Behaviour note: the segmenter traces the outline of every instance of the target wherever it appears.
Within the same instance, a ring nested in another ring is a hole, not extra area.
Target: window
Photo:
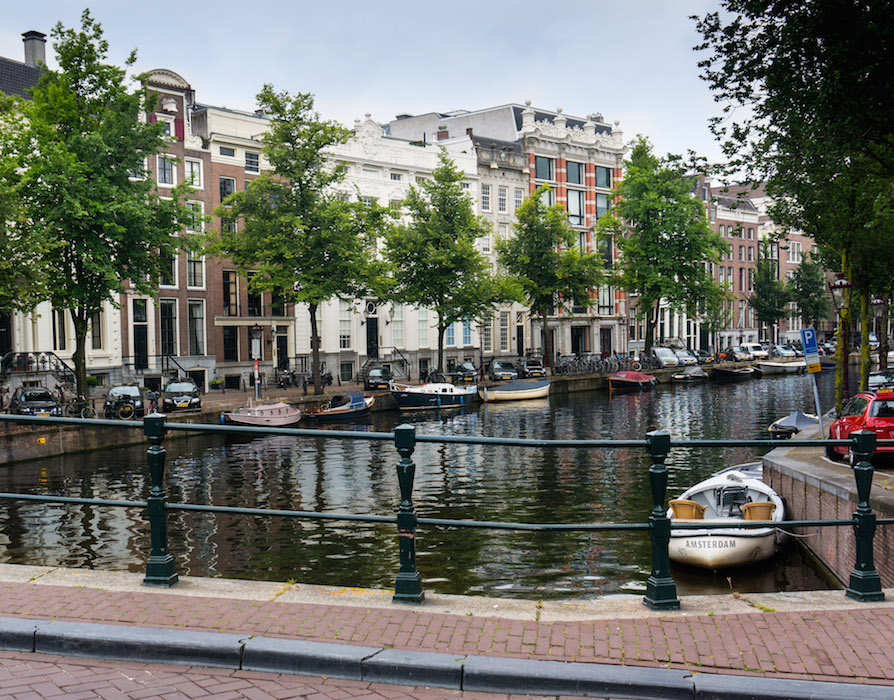
[[[403,177],[401,173],[397,173],[393,172],[390,175],[390,179],[393,181],[401,181]]]
[[[509,350],[509,312],[500,312],[500,319],[499,333],[500,341],[500,350],[504,352]]]
[[[746,291],[745,284],[745,268],[739,268],[739,291]]]
[[[449,347],[455,347],[455,324],[451,324],[446,327],[445,336],[445,345]]]
[[[360,199],[363,204],[367,206],[372,206],[377,202],[377,198],[370,196],[361,196]]]
[[[800,263],[802,260],[802,246],[800,242],[794,241],[790,241],[788,246],[787,255],[787,262],[792,263]]]
[[[103,313],[100,311],[93,314],[90,319],[91,345],[92,349],[97,350],[101,350],[103,347]]]
[[[489,253],[491,250],[491,237],[489,231],[479,239],[480,243],[480,251],[483,253]]]
[[[554,180],[554,163],[553,159],[541,156],[535,156],[535,178],[543,180]]]
[[[753,268],[748,268],[748,291],[753,291],[754,287],[754,283],[755,271]]]
[[[507,211],[507,188],[504,186],[498,186],[497,205],[497,210],[502,213]]]
[[[163,255],[161,258],[161,264],[162,268],[160,276],[159,283],[162,286],[176,286],[176,258],[169,255]]]
[[[426,178],[422,176],[416,176],[415,178],[415,182],[418,184],[420,184],[426,181]]]
[[[483,211],[491,211],[491,185],[481,185],[481,207]]]
[[[596,213],[597,219],[600,218],[608,213],[610,209],[609,199],[607,195],[596,193]]]
[[[551,189],[547,189],[541,193],[541,200],[546,207],[552,207],[555,203],[555,192]]]
[[[710,209],[708,212],[709,221],[714,223],[716,215],[716,211],[714,209]]]
[[[204,355],[205,348],[204,323],[204,302],[200,300],[192,300],[188,302],[188,318],[189,352],[190,355]]]
[[[397,348],[404,347],[404,306],[400,304],[394,304],[392,308],[393,312],[393,316],[391,325],[392,333],[392,345]]]
[[[177,304],[176,300],[170,299],[164,299],[159,301],[160,335],[160,350],[162,355],[174,356],[178,354],[176,333],[177,329]]]
[[[748,229],[748,236],[747,236],[749,240],[753,240],[754,238],[754,228],[750,227]]]
[[[232,326],[226,326],[222,328],[223,350],[223,360],[226,362],[235,362],[239,360],[238,345],[238,327]]]
[[[220,227],[222,232],[232,233],[237,231],[236,219],[229,217],[221,217],[220,222],[221,222]]]
[[[138,323],[147,323],[147,304],[145,299],[134,299],[132,305],[132,310],[133,322]]]
[[[492,328],[490,322],[482,327],[482,343],[484,352],[492,352]]]
[[[743,246],[739,246],[738,249],[738,258],[741,262],[745,260],[745,247]]]
[[[188,159],[184,160],[185,181],[194,188],[199,189],[203,189],[202,172],[202,165],[201,161]]]
[[[520,188],[515,188],[514,193],[514,207],[516,211],[522,204],[524,199],[524,190]]]
[[[567,160],[566,165],[566,180],[568,183],[581,185],[584,184],[584,164]]]
[[[429,332],[428,313],[426,309],[421,309],[418,311],[417,326],[417,334],[418,344],[420,348],[429,346]]]
[[[271,315],[280,317],[285,316],[285,301],[281,290],[274,289],[271,293]]]
[[[259,171],[259,153],[255,152],[250,152],[246,151],[245,156],[245,169],[247,172],[258,173]]]
[[[754,246],[749,246],[747,250],[747,257],[749,262],[754,261],[754,256],[755,250]]]
[[[222,203],[229,195],[236,193],[236,181],[234,178],[226,177],[219,177],[219,185],[220,199]]]
[[[351,303],[343,299],[339,299],[339,349],[351,349],[352,336],[351,338],[353,308]]]
[[[719,268],[719,280],[721,284],[725,281],[725,268],[721,266]]]
[[[471,345],[471,321],[463,321],[462,338],[463,345],[467,346]]]
[[[223,295],[223,316],[238,316],[238,280],[236,271],[223,271],[222,277]]]
[[[720,225],[719,226],[719,232],[720,236],[725,236],[726,234],[726,226],[722,224]]]
[[[614,312],[614,305],[613,288],[607,284],[599,287],[598,291],[597,308],[598,314],[602,316],[611,316]]]
[[[250,272],[249,272],[247,276],[247,316],[262,316],[263,314],[262,293],[252,290],[252,284],[255,274]]]
[[[504,223],[500,223],[498,226],[498,237],[500,240],[504,240],[507,238],[508,230],[508,226]]]
[[[585,192],[581,190],[573,190],[569,189],[567,192],[567,213],[569,222],[573,225],[584,226],[585,198]]]
[[[202,202],[187,202],[187,206],[191,211],[193,218],[186,226],[186,231],[189,233],[200,233],[203,231],[204,221],[204,207]]]
[[[464,180],[461,184],[461,189],[465,190],[469,190],[470,188],[470,183],[465,181]]]
[[[219,151],[220,155],[230,157],[235,157],[235,149],[233,148],[220,146]]]
[[[611,169],[606,167],[598,166],[595,167],[596,181],[596,187],[603,188],[611,188],[612,184]]]
[[[174,165],[172,160],[166,156],[160,155],[157,157],[158,179],[158,184],[161,186],[174,186]]]
[[[198,255],[193,251],[188,250],[186,259],[187,271],[187,286],[200,288],[204,287],[204,256]]]

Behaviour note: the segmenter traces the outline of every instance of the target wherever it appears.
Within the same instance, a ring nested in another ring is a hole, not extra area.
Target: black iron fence
[[[147,502],[9,493],[0,493],[0,499],[48,503],[95,505],[114,508],[142,508],[148,512],[151,548],[146,564],[145,585],[172,587],[179,581],[174,558],[168,549],[167,513],[175,511],[339,521],[397,524],[400,557],[393,598],[395,602],[420,603],[424,598],[421,575],[417,568],[415,541],[417,526],[525,531],[647,531],[651,541],[651,570],[643,603],[654,610],[679,609],[680,603],[670,569],[668,552],[671,533],[666,496],[668,472],[665,462],[672,448],[779,447],[778,440],[672,440],[668,432],[660,431],[649,432],[644,440],[550,440],[486,437],[417,435],[414,427],[402,424],[391,433],[284,428],[260,428],[226,425],[169,423],[165,415],[153,414],[138,422],[91,419],[0,415],[0,421],[55,426],[106,427],[143,430],[150,444],[146,456],[152,484]],[[648,451],[651,459],[649,478],[653,505],[647,523],[520,523],[417,517],[413,500],[413,485],[416,469],[413,456],[417,442],[575,449],[599,449],[640,448]],[[168,502],[165,487],[165,434],[170,430],[211,433],[216,432],[256,435],[285,435],[300,438],[393,442],[399,457],[397,470],[400,492],[398,513],[385,516],[362,514],[231,507]],[[788,446],[848,446],[855,456],[854,472],[858,499],[856,511],[851,519],[831,520],[741,521],[726,523],[712,521],[711,529],[827,527],[854,527],[856,561],[845,593],[848,597],[865,602],[884,600],[880,577],[875,568],[872,545],[877,526],[894,524],[894,519],[878,519],[868,504],[874,469],[869,460],[878,445],[894,445],[894,440],[878,441],[871,431],[857,431],[847,440],[789,440]],[[705,529],[705,524],[677,522],[673,529]]]

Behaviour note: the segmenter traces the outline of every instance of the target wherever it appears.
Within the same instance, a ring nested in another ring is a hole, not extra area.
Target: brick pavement
[[[559,660],[684,670],[696,672],[894,686],[894,604],[854,604],[840,595],[841,609],[807,609],[772,612],[745,605],[749,612],[723,612],[723,598],[718,596],[717,611],[694,614],[681,612],[645,615],[628,614],[614,617],[595,611],[578,619],[558,620],[514,619],[493,614],[448,614],[420,608],[357,603],[342,605],[290,601],[287,594],[247,600],[234,595],[183,595],[167,590],[113,590],[85,587],[91,583],[78,587],[29,582],[0,582],[0,616],[102,623],[200,631],[247,633],[263,636],[464,655]]]

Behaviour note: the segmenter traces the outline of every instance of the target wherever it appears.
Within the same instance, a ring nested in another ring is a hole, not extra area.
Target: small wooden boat
[[[730,382],[741,381],[752,378],[757,375],[756,369],[750,367],[713,367],[711,377],[714,382]]]
[[[391,382],[391,392],[399,408],[403,410],[411,410],[456,407],[468,405],[478,400],[477,386],[457,386],[444,382],[431,382],[416,386]]]
[[[307,420],[316,421],[331,421],[352,420],[368,416],[376,397],[366,397],[360,392],[349,393],[333,395],[328,402],[316,407],[306,409],[304,415]]]
[[[621,371],[610,374],[608,377],[609,390],[635,390],[650,389],[656,381],[656,377],[638,372],[632,371]]]
[[[685,491],[678,499],[671,500],[667,514],[671,521],[669,556],[672,561],[709,569],[717,569],[751,564],[770,558],[776,551],[780,537],[775,527],[745,528],[711,528],[712,523],[723,523],[753,521],[781,522],[784,517],[784,504],[775,491],[749,471],[734,468],[719,473]],[[704,524],[704,528],[690,529],[673,528],[675,523]]]
[[[806,366],[803,360],[796,360],[787,362],[779,361],[761,361],[757,363],[757,369],[764,375],[773,375],[796,374],[802,373],[806,371]]]
[[[816,415],[810,414],[805,414],[800,411],[796,411],[791,414],[775,421],[767,428],[773,439],[787,439],[798,433],[805,428],[818,425],[818,419]]]
[[[550,380],[529,381],[521,380],[517,380],[496,386],[479,388],[478,393],[481,399],[486,402],[528,400],[542,398],[548,396],[551,384]]]
[[[251,405],[222,414],[226,421],[235,424],[266,427],[283,427],[298,423],[302,415],[301,409],[285,403],[279,403]]]
[[[709,378],[707,374],[700,366],[687,366],[680,372],[675,373],[671,375],[672,380],[676,382],[700,382],[705,381]]]

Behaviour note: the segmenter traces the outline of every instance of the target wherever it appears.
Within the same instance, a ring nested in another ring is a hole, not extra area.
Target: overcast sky
[[[620,121],[626,141],[641,133],[651,140],[657,153],[683,153],[690,148],[712,160],[720,157],[707,120],[720,111],[697,69],[698,54],[691,49],[699,40],[691,16],[715,10],[719,0],[460,0],[436,3],[417,0],[280,0],[154,1],[96,0],[89,4],[64,0],[4,3],[0,55],[23,61],[22,32],[34,29],[48,34],[47,61],[54,67],[50,33],[57,21],[69,28],[80,27],[80,14],[86,6],[104,29],[112,61],[121,64],[132,48],[138,51],[137,69],[168,68],[182,75],[195,90],[198,102],[252,111],[261,85],[271,82],[277,90],[314,93],[320,114],[349,126],[368,111],[376,121],[387,122],[397,114],[481,108],[530,99],[535,107],[553,110],[560,106],[571,117],[600,112],[608,122]]]

